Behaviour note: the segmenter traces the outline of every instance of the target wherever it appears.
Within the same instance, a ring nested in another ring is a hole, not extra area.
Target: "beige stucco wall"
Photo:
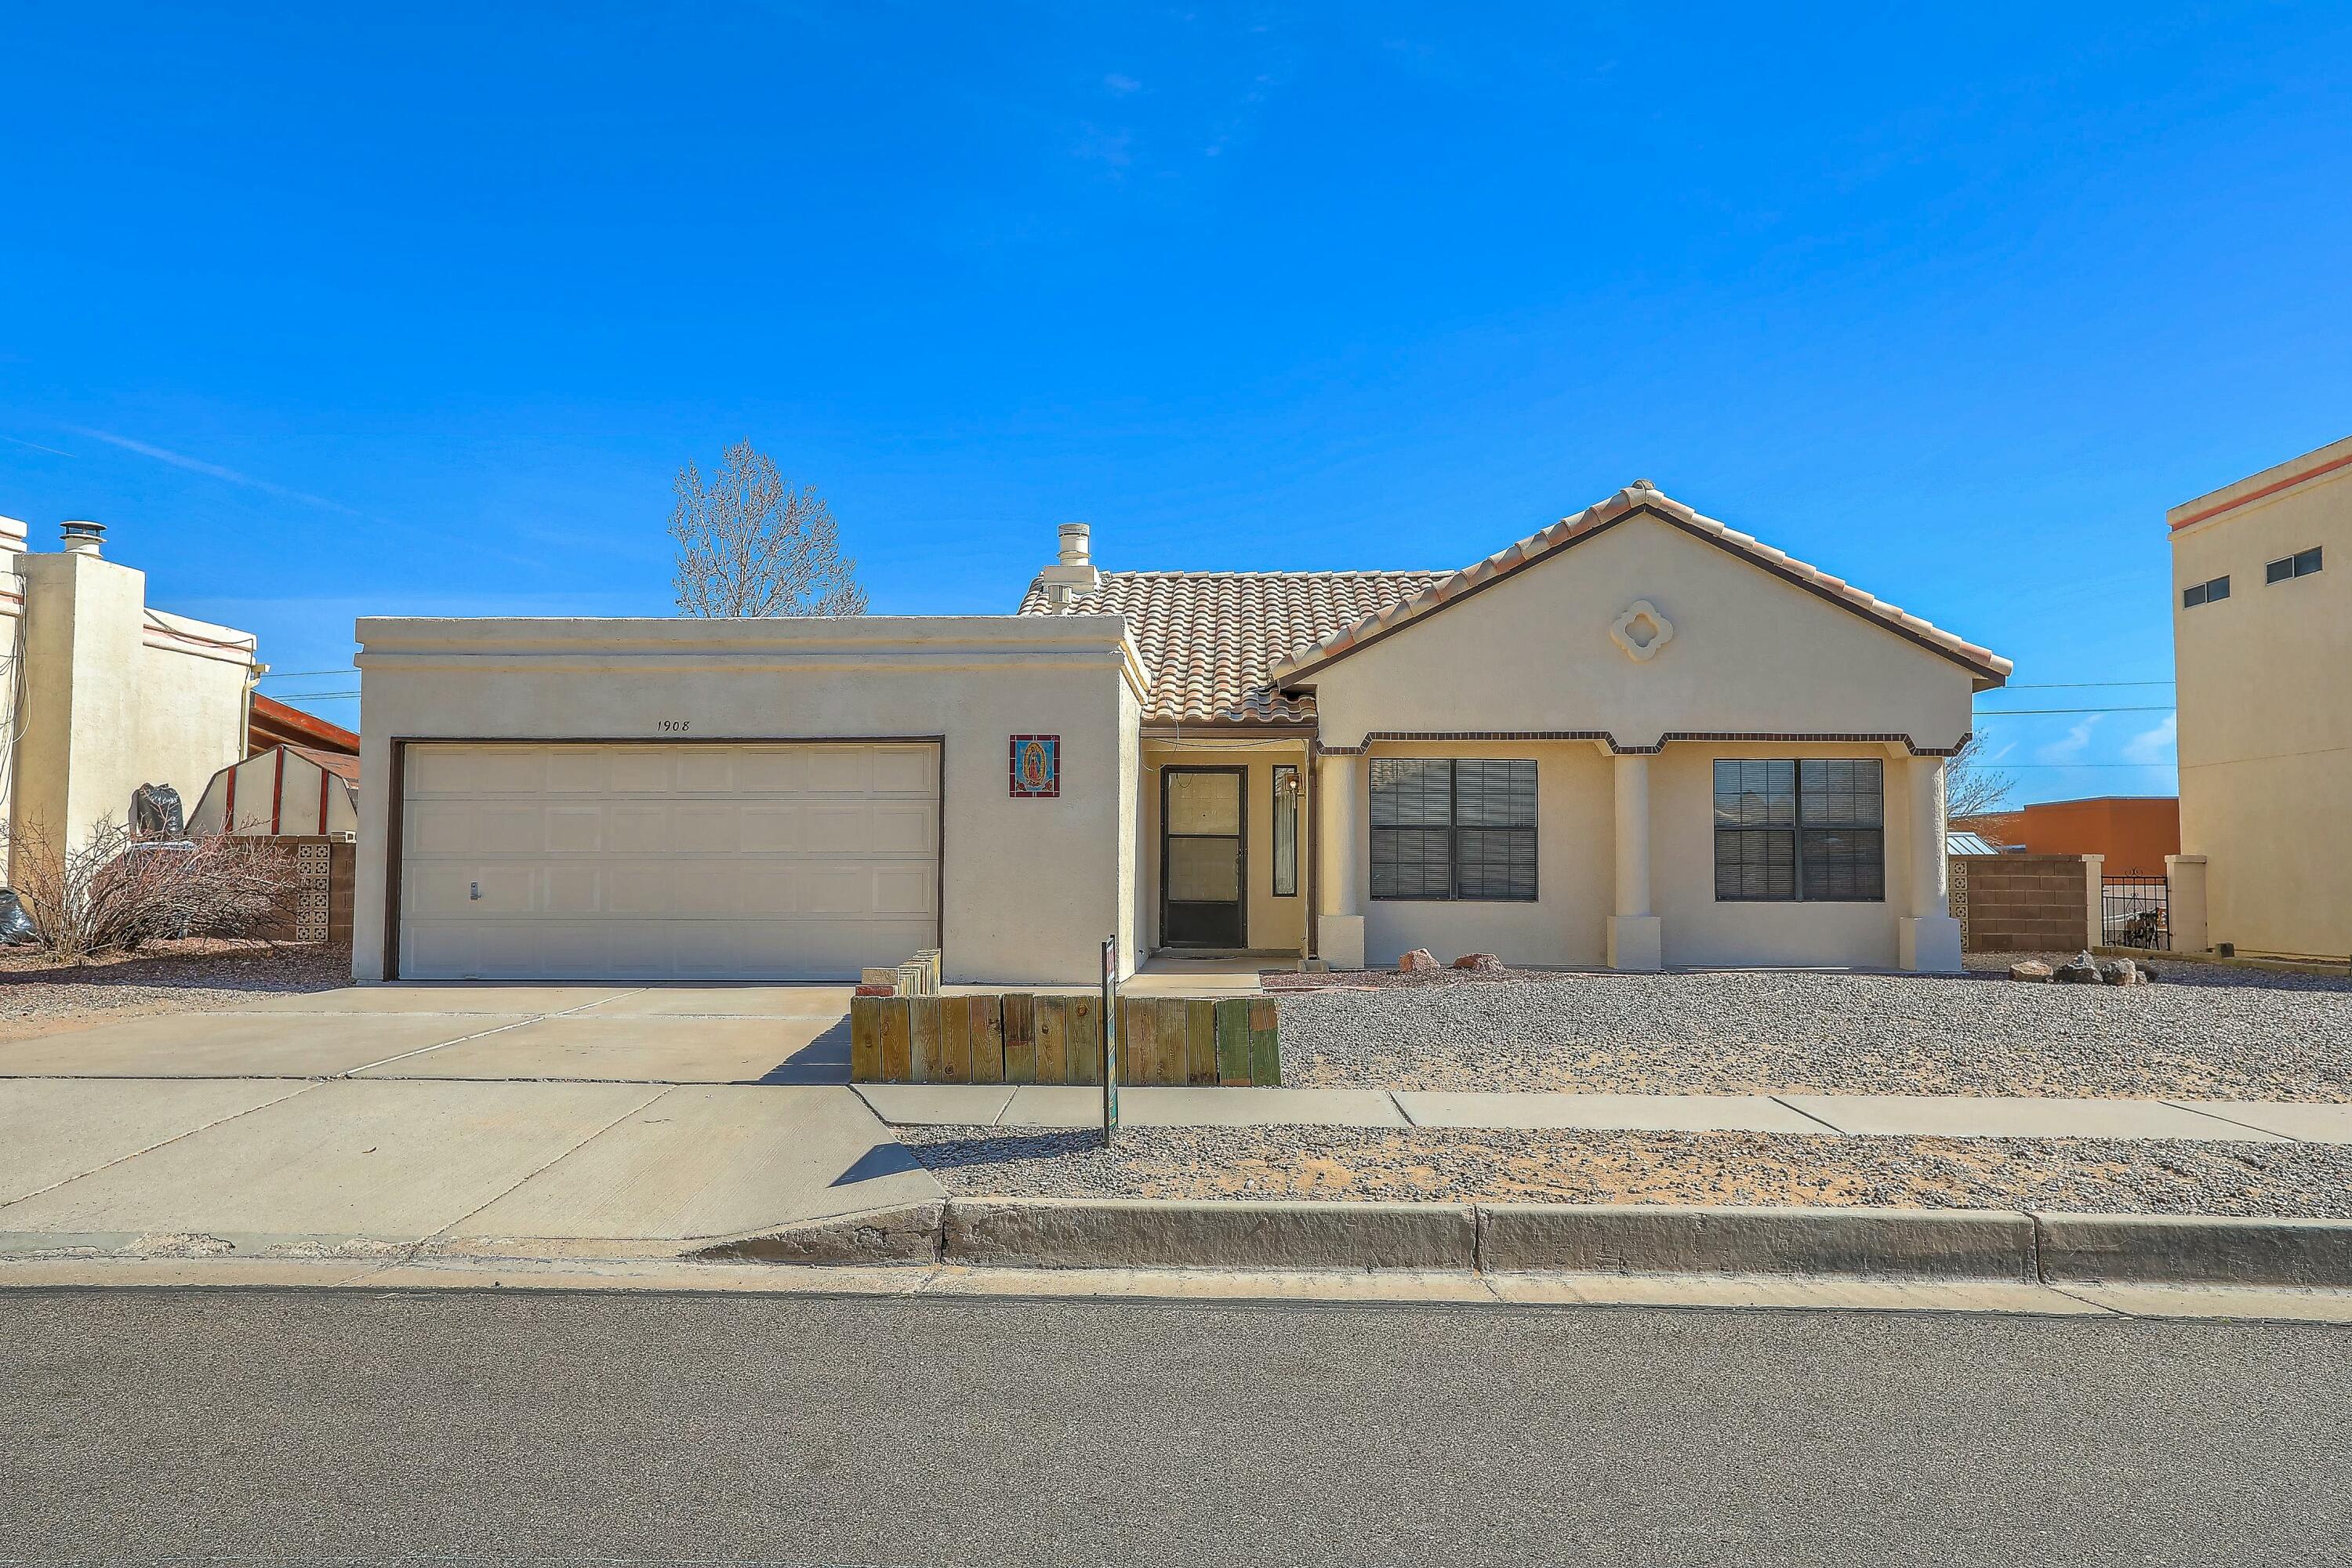
[[[1591,742],[1466,743],[1375,743],[1369,756],[1465,757],[1499,760],[1531,759],[1538,763],[1538,900],[1530,902],[1374,900],[1370,897],[1369,764],[1354,770],[1358,798],[1353,849],[1357,886],[1362,889],[1367,963],[1385,966],[1413,948],[1428,948],[1442,963],[1471,952],[1494,952],[1509,964],[1598,966],[1604,961],[1605,928],[1612,890],[1612,784],[1607,756]]]
[[[92,555],[65,552],[16,556],[24,584],[19,718],[11,770],[11,819],[19,832],[35,828],[80,840],[99,820],[126,821],[133,789],[143,784],[169,784],[192,807],[214,773],[244,755],[246,702],[253,664],[252,638],[230,628],[148,612],[143,573]]]
[[[1177,746],[1143,742],[1145,770],[1138,797],[1142,818],[1141,904],[1147,941],[1155,950],[1160,944],[1161,771],[1170,766],[1245,768],[1244,816],[1247,897],[1244,914],[1247,945],[1255,951],[1297,952],[1304,941],[1308,832],[1303,813],[1300,820],[1298,895],[1277,897],[1273,893],[1273,769],[1279,764],[1304,767],[1304,748],[1300,742],[1264,740],[1229,748],[1188,742]]]
[[[1665,731],[1907,734],[1920,747],[1955,746],[1970,727],[1974,678],[1969,668],[1651,517],[1636,515],[1313,674],[1324,743],[1358,745],[1367,731],[1436,732],[1606,730],[1622,746],[1651,746]],[[1674,637],[1646,662],[1631,659],[1611,640],[1611,627],[1632,602],[1646,599],[1674,625]]]
[[[1649,768],[1651,907],[1661,921],[1664,961],[1670,964],[1853,964],[1888,967],[1896,962],[1896,921],[1905,912],[1910,837],[1906,810],[1906,757],[1874,744],[1788,742],[1735,745],[1679,742],[1653,758]],[[1610,757],[1593,742],[1374,742],[1367,756],[1439,756],[1538,762],[1538,900],[1530,903],[1370,899],[1369,766],[1357,769],[1358,807],[1354,856],[1370,963],[1385,966],[1413,948],[1428,948],[1443,963],[1468,952],[1492,952],[1512,965],[1600,966],[1606,962],[1606,923],[1614,898],[1613,778]],[[1718,903],[1714,895],[1712,764],[1717,758],[1794,758],[1869,756],[1883,760],[1886,900],[1878,903]]]
[[[1896,921],[1905,912],[1911,840],[1906,808],[1907,760],[1874,745],[1766,743],[1736,745],[1693,743],[1670,744],[1650,768],[1653,910],[1661,919],[1664,963],[1671,964],[1856,964],[1889,967],[1896,963]],[[1796,758],[1840,756],[1875,757],[1882,760],[1885,900],[1879,902],[1717,902],[1714,891],[1713,762],[1719,758]]]
[[[948,977],[962,983],[1080,984],[1098,978],[1100,940],[1117,930],[1130,965],[1135,952],[1139,665],[1117,616],[796,620],[361,620],[357,626],[365,713],[362,776],[389,780],[394,740],[435,738],[659,740],[665,723],[684,724],[688,739],[818,739],[942,737],[942,953]],[[389,788],[362,791],[353,962],[358,979],[383,977]],[[1008,740],[1015,733],[1058,733],[1062,743],[1061,795],[1055,800],[1012,799],[1008,788]]]
[[[2207,858],[2208,941],[2252,952],[2344,957],[2352,947],[2352,466],[2309,479],[2173,532],[2172,607],[2176,659],[2182,853]],[[2352,437],[2173,510],[2177,520],[2352,455]],[[2321,572],[2275,584],[2264,583],[2265,563],[2315,545],[2325,552]],[[2224,574],[2231,578],[2231,596],[2219,603],[2182,608],[2182,590]]]

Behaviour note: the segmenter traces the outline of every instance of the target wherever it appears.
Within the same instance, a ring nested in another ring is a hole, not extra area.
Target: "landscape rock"
[[[2103,979],[2098,963],[2085,949],[2074,958],[2058,965],[2054,972],[2054,979],[2061,984],[2101,984]]]
[[[1478,952],[1460,956],[1454,960],[1450,967],[1455,970],[1485,973],[1501,973],[1504,967],[1497,956],[1492,953]]]
[[[2008,972],[2010,978],[2014,981],[2048,983],[2052,980],[2053,972],[2050,965],[2038,960],[2024,960],[2011,965]]]
[[[1432,973],[1437,970],[1438,964],[1433,953],[1425,949],[1415,949],[1402,955],[1397,963],[1397,972],[1401,973]]]
[[[2100,979],[2107,984],[2124,986],[2138,984],[2137,966],[2132,960],[2126,958],[2110,958],[2100,962],[2098,968]]]

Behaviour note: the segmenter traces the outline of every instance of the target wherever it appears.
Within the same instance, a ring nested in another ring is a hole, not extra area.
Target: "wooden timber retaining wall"
[[[851,1005],[853,1081],[922,1083],[1098,1084],[1102,1076],[1101,1002],[1092,994],[1005,994],[969,995],[854,996]],[[1281,1082],[1276,1010],[1271,997],[1120,998],[1120,1082],[1132,1086],[1275,1086]]]

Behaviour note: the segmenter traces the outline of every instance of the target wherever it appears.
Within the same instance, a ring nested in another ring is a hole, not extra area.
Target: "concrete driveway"
[[[940,1195],[939,1187],[847,1087],[846,987],[376,986],[271,999],[231,1011],[150,1018],[0,1045],[0,1256],[75,1251],[305,1255],[427,1250],[537,1257],[673,1255],[715,1240]]]

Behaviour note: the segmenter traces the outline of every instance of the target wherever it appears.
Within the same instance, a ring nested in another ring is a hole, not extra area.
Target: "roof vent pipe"
[[[1095,592],[1100,585],[1100,575],[1091,563],[1089,525],[1080,522],[1059,524],[1057,561],[1039,574],[1050,605],[1056,608],[1066,607],[1076,595]]]
[[[62,523],[60,528],[63,549],[69,552],[92,556],[100,556],[105,528],[103,524],[90,521],[68,521]]]
[[[1083,568],[1090,566],[1090,527],[1086,522],[1070,522],[1059,525],[1059,564],[1063,566]]]

